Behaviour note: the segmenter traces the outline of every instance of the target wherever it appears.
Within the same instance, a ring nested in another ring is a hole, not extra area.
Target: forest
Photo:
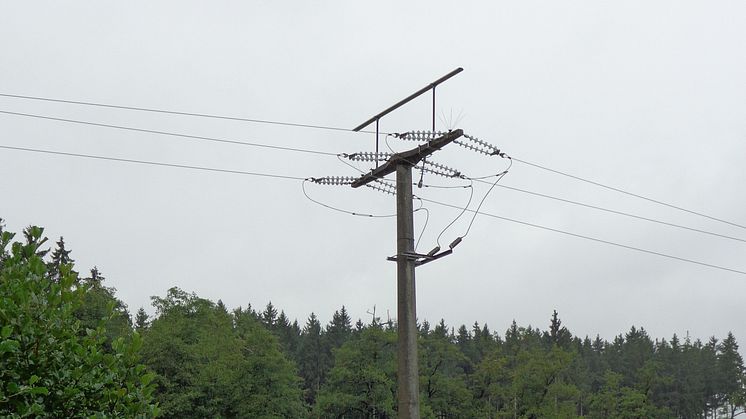
[[[29,227],[17,236],[5,230],[0,219],[0,417],[149,417],[184,418],[225,417],[250,418],[396,418],[396,323],[374,317],[367,321],[352,319],[342,305],[327,323],[312,313],[299,323],[270,302],[263,307],[229,307],[172,286],[165,295],[151,297],[155,314],[150,318],[142,307],[132,314],[96,266],[84,274],[76,272],[72,256],[62,237],[50,244],[39,227]],[[546,329],[513,323],[505,332],[491,330],[486,323],[454,327],[442,320],[432,323],[422,319],[419,325],[420,388],[421,416],[425,418],[732,418],[742,414],[746,405],[746,372],[734,334],[702,340],[674,335],[667,339],[653,339],[643,327],[634,326],[610,340],[574,336],[555,311],[548,312]]]

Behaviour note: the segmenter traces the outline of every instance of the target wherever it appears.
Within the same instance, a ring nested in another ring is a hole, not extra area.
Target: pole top
[[[444,82],[459,73],[463,71],[463,67],[459,67],[424,87],[406,98],[400,101],[383,111],[377,114],[368,120],[353,129],[356,132],[379,120],[384,116],[400,107],[428,91],[433,89],[438,85]]]

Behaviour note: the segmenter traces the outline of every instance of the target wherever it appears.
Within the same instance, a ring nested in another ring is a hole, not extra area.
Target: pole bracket
[[[453,249],[449,249],[442,252],[432,255],[416,253],[417,252],[405,252],[400,255],[399,254],[385,258],[389,261],[397,262],[400,256],[410,261],[414,262],[415,266],[420,266],[438,259],[453,253]]]

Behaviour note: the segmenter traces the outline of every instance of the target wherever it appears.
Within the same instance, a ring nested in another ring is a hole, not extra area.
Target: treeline
[[[86,276],[76,273],[62,237],[51,252],[42,249],[41,229],[27,228],[23,240],[13,244],[0,223],[0,318],[2,322],[0,352],[0,416],[124,416],[294,418],[396,418],[396,323],[373,318],[369,323],[351,319],[343,306],[324,324],[313,313],[301,325],[270,303],[261,310],[250,307],[229,309],[220,301],[213,302],[173,287],[162,297],[151,297],[156,314],[150,319],[141,307],[131,321],[126,305],[116,298],[114,289],[103,286],[103,275],[95,268]],[[705,342],[674,336],[667,340],[652,339],[643,328],[634,327],[610,341],[575,337],[562,323],[556,311],[549,317],[547,330],[513,324],[503,333],[492,332],[486,324],[451,328],[444,322],[419,324],[420,387],[423,418],[695,418],[736,417],[746,406],[745,371],[734,335]]]

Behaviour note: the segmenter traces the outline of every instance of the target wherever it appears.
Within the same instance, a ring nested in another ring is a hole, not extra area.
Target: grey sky
[[[746,4],[740,1],[508,2],[249,2],[0,2],[0,92],[352,128],[394,102],[460,65],[466,70],[438,89],[439,128],[450,128],[460,114],[459,128],[499,146],[508,154],[742,224],[746,223],[743,162],[746,155]],[[395,253],[395,220],[358,218],[333,212],[305,200],[298,182],[0,150],[0,215],[14,232],[31,223],[45,226],[51,239],[64,235],[81,271],[97,265],[133,311],[173,285],[232,306],[264,306],[269,300],[302,323],[312,310],[325,322],[343,303],[357,319],[376,306],[380,316],[395,315],[395,266],[384,258]],[[418,269],[418,317],[457,325],[479,321],[502,333],[512,320],[545,328],[554,308],[573,333],[610,338],[634,325],[646,327],[653,337],[725,335],[730,329],[744,343],[745,276],[616,248],[480,216],[468,237],[451,256]],[[335,158],[209,143],[0,115],[0,144],[306,177],[357,174]],[[745,271],[746,244],[663,227],[541,199],[497,188],[482,207],[486,212]],[[0,97],[0,109],[341,153],[372,150],[372,135],[292,128],[56,104]],[[503,183],[746,239],[746,231],[599,189],[516,163]],[[308,189],[315,199],[352,210],[382,214],[393,212],[394,198],[373,191],[311,185]],[[475,176],[499,172],[506,164],[452,146],[433,158]],[[385,133],[429,128],[429,97],[423,97],[381,121]],[[427,251],[457,211],[428,204],[431,217],[420,246]],[[415,190],[417,194],[457,205],[466,204],[467,190]],[[446,243],[463,233],[469,220],[466,216],[443,236]],[[449,181],[429,175],[424,181],[444,185]],[[390,144],[399,151],[412,145],[394,140]]]

